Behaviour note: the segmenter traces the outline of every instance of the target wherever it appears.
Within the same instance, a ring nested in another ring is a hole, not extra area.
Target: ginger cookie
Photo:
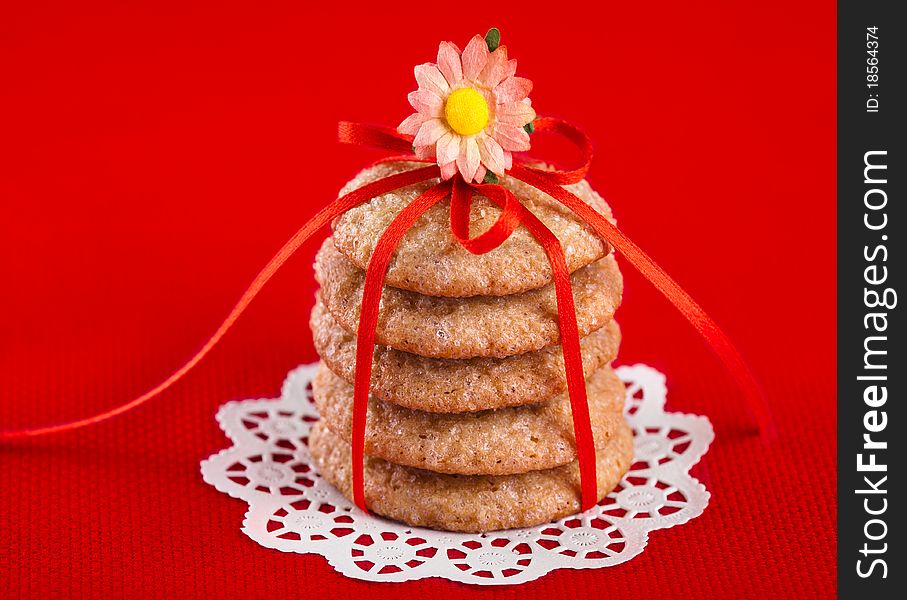
[[[554,284],[541,288],[507,296],[478,296],[466,298],[431,297],[386,286],[383,290],[376,334],[377,344],[427,357],[461,359],[483,356],[500,358],[537,350],[559,343],[558,314]],[[571,279],[579,332],[582,337],[599,329],[611,320],[621,300],[622,278],[613,255],[609,256],[574,272]],[[356,267],[334,248],[329,237],[318,252],[315,265],[316,277],[321,286],[322,301],[340,325],[349,332],[356,332],[366,273]]]
[[[365,453],[398,464],[443,473],[470,475],[504,475],[557,467],[577,460],[570,399],[565,393],[540,404],[469,413],[449,414],[430,413],[408,409],[375,399],[369,401],[365,442]],[[623,383],[609,367],[604,367],[592,375],[586,383],[590,416],[596,448],[603,449],[624,422],[622,410],[626,391]],[[353,387],[322,364],[313,381],[313,395],[323,423],[334,433],[350,444],[353,410]]]
[[[562,348],[558,345],[506,358],[475,358],[460,360],[428,358],[382,346],[375,347],[371,386],[371,396],[408,408],[427,412],[458,413],[531,404],[550,398],[567,390]],[[340,326],[319,299],[312,312],[310,322],[316,352],[330,369],[350,383],[354,383],[355,369],[356,336]],[[585,377],[614,360],[620,343],[620,330],[615,320],[580,340]]]
[[[449,217],[450,203],[448,198],[431,207],[413,226],[397,247],[387,274],[387,285],[433,296],[508,295],[545,286],[552,281],[550,265],[540,245],[525,227],[519,227],[499,248],[482,255],[473,255],[459,245],[451,233]],[[394,217],[419,194],[439,181],[436,179],[387,193],[348,211],[333,221],[333,237],[336,248],[361,270],[366,268],[377,241]],[[499,183],[513,192],[520,202],[543,222],[562,243],[568,268],[572,272],[605,256],[611,250],[589,227],[564,206],[540,190],[507,176],[502,176]],[[377,179],[425,165],[410,163],[384,163],[364,170],[344,187],[341,194],[347,193]],[[470,230],[472,236],[482,233],[492,225],[501,212],[497,205],[483,197],[475,196],[472,204]],[[586,181],[565,187],[613,222],[611,210]]]
[[[578,512],[580,508],[580,480],[578,463],[574,462],[555,468],[510,475],[458,475],[442,474],[395,464],[381,459],[365,456],[364,487],[366,502],[372,512],[414,526],[465,532],[478,532],[534,526]],[[352,495],[351,482],[351,447],[319,422],[313,426],[309,439],[310,451],[321,475],[349,499]],[[632,429],[623,423],[609,443],[597,453],[597,486],[600,499],[616,486],[632,464],[633,450]]]

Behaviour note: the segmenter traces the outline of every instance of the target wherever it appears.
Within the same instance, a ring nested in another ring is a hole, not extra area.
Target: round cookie
[[[578,512],[580,508],[580,480],[578,462],[550,469],[511,475],[449,475],[398,465],[381,459],[365,457],[365,498],[369,509],[374,513],[414,526],[465,532],[481,532],[538,525]],[[321,475],[348,498],[352,498],[350,446],[324,426],[321,421],[313,426],[309,439],[309,449]],[[599,500],[616,486],[632,464],[633,450],[632,430],[624,423],[606,447],[597,452],[597,484]]]
[[[470,475],[504,475],[557,467],[576,460],[575,440],[569,395],[565,393],[540,404],[470,413],[442,414],[416,411],[373,399],[369,401],[364,451],[371,456],[402,465],[443,473]],[[604,367],[592,375],[586,383],[589,411],[596,448],[604,448],[624,421],[622,409],[626,391],[623,383],[609,367]],[[322,363],[313,381],[313,397],[325,425],[349,444],[351,436],[353,407],[353,386],[334,374]]]
[[[430,358],[381,346],[375,348],[370,394],[377,398],[407,408],[428,412],[457,413],[531,404],[554,396],[566,390],[565,368],[561,346],[556,345],[506,358],[475,358],[459,360]],[[316,352],[330,369],[350,383],[354,383],[355,369],[356,336],[341,327],[319,299],[311,312],[310,323]],[[586,378],[614,359],[620,343],[620,329],[613,319],[607,325],[581,339],[581,351]]]
[[[485,254],[475,256],[458,244],[450,230],[450,201],[446,198],[425,212],[402,239],[389,266],[387,285],[433,296],[507,295],[541,287],[552,281],[551,269],[544,251],[526,227],[519,227],[501,246]],[[439,181],[435,179],[379,196],[348,211],[333,221],[334,242],[338,250],[360,269],[366,268],[377,241],[395,216],[422,192]],[[591,229],[567,208],[543,192],[511,177],[501,176],[500,184],[512,191],[520,202],[543,222],[562,243],[568,268],[572,272],[605,256],[611,250]],[[377,179],[425,165],[412,163],[384,163],[364,170],[343,187],[342,195]],[[498,206],[483,197],[477,196],[473,200],[470,223],[470,235],[475,236],[485,231],[495,222],[501,211]],[[613,222],[611,210],[586,181],[565,187]]]
[[[555,289],[552,284],[542,288],[508,296],[478,296],[467,298],[430,297],[385,286],[383,290],[375,340],[377,344],[428,357],[459,359],[481,356],[500,358],[537,350],[558,343],[559,335]],[[614,257],[609,256],[574,273],[571,278],[579,334],[584,336],[603,327],[613,317],[622,295],[622,279]],[[315,265],[316,278],[321,286],[321,299],[340,325],[350,332],[356,332],[366,273],[357,268],[339,253],[328,238],[317,254]]]

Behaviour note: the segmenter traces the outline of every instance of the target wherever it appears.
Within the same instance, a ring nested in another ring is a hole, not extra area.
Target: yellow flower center
[[[465,87],[456,90],[449,95],[445,107],[445,117],[450,128],[460,135],[473,135],[483,130],[488,122],[489,114],[489,107],[483,96],[472,88]]]

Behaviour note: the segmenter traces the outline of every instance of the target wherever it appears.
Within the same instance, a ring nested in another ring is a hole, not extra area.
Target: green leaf
[[[499,183],[499,179],[496,174],[490,171],[487,171],[483,180],[483,183],[488,184],[495,184]]]
[[[500,31],[496,28],[492,28],[488,30],[485,36],[485,41],[487,45],[489,52],[493,52],[499,47],[500,43],[501,36]]]
[[[528,134],[532,134],[535,130],[533,122],[530,122],[525,125],[524,124],[524,129]]]

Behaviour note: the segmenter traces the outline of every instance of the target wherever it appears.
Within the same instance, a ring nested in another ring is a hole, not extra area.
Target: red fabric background
[[[155,2],[143,8],[83,7],[78,14],[38,2],[0,3],[0,425],[14,428],[80,417],[119,404],[157,383],[201,345],[260,267],[297,227],[374,154],[336,145],[333,131],[339,118],[395,124],[407,114],[413,64],[433,60],[439,39],[464,43],[470,35],[498,25],[523,75],[533,78],[536,109],[577,122],[598,142],[591,180],[614,207],[623,229],[684,285],[734,338],[764,385],[782,434],[773,443],[741,434],[740,398],[718,364],[678,315],[628,267],[621,363],[644,361],[668,373],[670,408],[708,414],[719,436],[697,472],[714,494],[705,515],[677,529],[653,533],[648,550],[628,564],[606,570],[556,573],[517,588],[495,590],[504,597],[828,597],[834,591],[835,311],[835,6],[829,2],[690,2],[522,5],[454,2],[388,7],[243,11]],[[489,591],[436,580],[386,586],[352,581],[335,574],[321,557],[286,555],[258,547],[238,531],[245,506],[202,483],[197,462],[227,444],[212,416],[226,399],[275,396],[287,370],[314,357],[306,320],[312,301],[311,244],[281,273],[219,347],[184,381],[145,408],[94,429],[0,449],[0,597],[347,597],[434,594],[481,597]]]

